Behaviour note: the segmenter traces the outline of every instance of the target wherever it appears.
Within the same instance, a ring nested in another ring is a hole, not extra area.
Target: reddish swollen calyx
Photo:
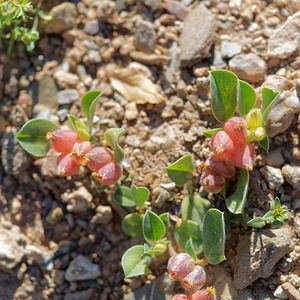
[[[115,184],[122,174],[122,167],[115,160],[114,156],[104,147],[95,147],[88,141],[80,141],[76,133],[71,130],[58,130],[47,133],[46,139],[50,140],[52,146],[55,151],[62,153],[57,160],[57,175],[73,175],[78,173],[81,165],[86,165],[94,172],[92,175],[99,180],[100,183],[107,185]]]

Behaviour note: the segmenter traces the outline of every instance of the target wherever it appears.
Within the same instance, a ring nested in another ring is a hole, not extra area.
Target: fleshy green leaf
[[[39,18],[43,19],[41,20],[50,21],[52,18],[52,16],[41,10],[38,10],[38,14]]]
[[[263,221],[261,217],[258,217],[254,218],[247,222],[248,225],[254,228],[260,228],[264,227],[266,223]]]
[[[149,273],[149,269],[148,266],[151,260],[150,256],[144,254],[144,246],[142,245],[137,245],[130,248],[123,254],[122,259],[122,265],[125,275],[127,278],[135,276],[142,275]]]
[[[104,135],[104,138],[108,144],[114,151],[115,158],[118,163],[122,161],[124,157],[124,152],[122,148],[120,147],[119,143],[119,139],[121,135],[124,131],[124,129],[120,128],[111,128],[107,130]]]
[[[144,253],[150,255],[157,255],[161,254],[165,252],[167,248],[166,244],[162,243],[157,243],[159,244],[152,245],[144,244]]]
[[[134,185],[132,185],[131,190],[132,199],[134,200],[137,206],[142,206],[148,199],[150,194],[149,190],[145,187],[138,187],[138,188]]]
[[[266,123],[268,115],[273,105],[277,99],[279,94],[278,92],[274,92],[270,89],[266,88],[263,88],[262,91],[262,113],[264,122]]]
[[[243,117],[247,115],[249,111],[253,108],[256,102],[256,95],[255,91],[252,87],[252,86],[247,83],[243,81],[239,80],[239,93],[238,108],[239,112]]]
[[[259,142],[260,146],[266,151],[270,150],[269,149],[269,139],[267,135],[260,141]]]
[[[46,138],[47,133],[54,131],[60,128],[55,124],[50,121],[43,119],[33,119],[24,124],[16,136],[21,146],[28,152],[32,155],[41,157],[46,155],[51,146],[50,142]]]
[[[93,119],[95,111],[95,109],[100,97],[101,97],[102,91],[90,91],[83,96],[81,102],[81,106],[82,110],[87,118],[88,121],[89,133],[91,133],[93,124]]]
[[[208,260],[210,264],[217,264],[225,260],[224,247],[225,249],[225,228],[224,217],[222,212],[216,209],[209,209],[206,214],[204,218],[203,227],[203,247],[205,256]]]
[[[195,261],[197,260],[197,255],[194,248],[193,243],[192,237],[191,239],[190,237],[186,243],[185,247],[185,251],[191,256],[192,256]]]
[[[113,196],[114,201],[120,205],[123,206],[128,207],[132,207],[136,206],[136,203],[132,197],[132,195],[131,191],[128,187],[124,186],[120,186],[122,187],[118,187]]]
[[[229,197],[226,200],[226,205],[228,209],[231,213],[237,214],[241,214],[243,211],[246,202],[248,189],[249,179],[249,172],[244,169],[240,169],[240,173],[238,178],[236,191]]]
[[[167,167],[167,173],[169,177],[176,185],[181,186],[183,185],[192,179],[192,173],[194,169],[194,166],[191,155],[187,155],[183,157],[182,157],[176,161],[176,162],[171,165]]]
[[[74,130],[77,134],[80,139],[83,140],[89,141],[91,138],[88,132],[88,130],[85,124],[75,116],[73,115],[68,115],[68,117],[71,123]]]
[[[176,241],[180,246],[182,249],[187,250],[185,248],[187,244],[187,241],[191,238],[193,242],[193,246],[196,254],[197,254],[201,253],[203,249],[202,232],[201,232],[199,224],[193,221],[188,220],[188,221],[177,222],[174,233],[174,237]]]
[[[276,220],[271,223],[271,228],[279,228],[283,226],[284,222],[280,220]]]
[[[136,213],[132,213],[134,214],[129,214],[126,216],[125,217],[122,222],[122,228],[124,232],[128,235],[133,237],[138,236],[142,236],[143,234],[143,228],[142,226],[144,215],[143,215]]]
[[[170,226],[169,213],[167,212],[162,214],[161,213],[160,217],[164,223],[166,228],[168,228]]]
[[[204,135],[208,137],[212,137],[213,134],[218,131],[223,130],[223,128],[217,128],[213,129],[203,132]]]
[[[210,83],[212,102],[212,110],[215,117],[218,121],[223,123],[230,118],[234,116],[237,102],[237,88],[238,80],[237,76],[233,73],[229,71],[223,70],[216,70],[210,72]]]
[[[187,195],[183,200],[181,204],[181,208],[182,218],[184,220],[191,220],[197,222],[202,228],[203,219],[206,212],[211,206],[211,205],[210,201],[204,198],[199,195]]]
[[[147,240],[152,241],[157,241],[161,239],[162,239],[165,234],[165,227],[164,222],[160,219],[161,218],[151,211],[148,210],[145,215],[143,222],[143,230],[144,236]]]

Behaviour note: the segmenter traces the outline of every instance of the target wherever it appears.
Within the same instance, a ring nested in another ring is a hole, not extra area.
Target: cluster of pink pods
[[[89,169],[93,171],[92,176],[98,179],[100,183],[107,185],[115,184],[121,175],[122,169],[120,165],[115,160],[114,156],[104,147],[95,147],[88,141],[83,141],[78,138],[76,132],[66,129],[68,130],[58,130],[48,133],[46,137],[51,143],[53,149],[61,154],[57,160],[57,171],[58,175],[73,175],[78,173],[81,165],[86,165]]]
[[[182,294],[178,294],[171,296],[170,300],[215,300],[214,288],[209,288],[200,290],[206,282],[206,274],[204,269],[202,266],[196,265],[194,259],[189,255],[185,253],[180,253],[173,256],[169,259],[168,266],[168,271],[172,280],[179,280],[183,288],[189,293],[192,293],[188,296]]]
[[[252,144],[247,141],[248,129],[246,120],[241,117],[232,117],[225,122],[222,130],[215,132],[211,139],[211,148],[214,154],[203,164],[199,167],[199,171],[202,173],[200,181],[206,191],[213,193],[219,193],[225,186],[226,180],[235,177],[235,167],[243,168],[249,171],[253,170],[254,152],[254,148]]]

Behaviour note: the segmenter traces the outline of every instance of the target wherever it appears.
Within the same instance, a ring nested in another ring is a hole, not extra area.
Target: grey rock
[[[274,167],[281,167],[284,163],[284,159],[280,149],[275,149],[277,150],[272,151],[267,154],[266,161],[267,165]]]
[[[159,300],[167,300],[172,295],[174,288],[174,280],[172,283],[168,274],[165,274],[150,283],[139,289],[135,290],[131,293],[125,296],[122,300],[154,300],[152,299]]]
[[[105,225],[109,224],[112,219],[113,216],[111,207],[109,206],[103,206],[101,205],[96,208],[96,215],[92,218],[91,222],[94,224],[100,224]]]
[[[95,34],[99,33],[99,25],[98,20],[94,19],[96,20],[91,20],[86,23],[84,29],[85,32],[90,35],[97,35]]]
[[[149,22],[145,21],[139,21],[137,22],[136,35],[136,48],[139,50],[150,53],[154,51],[156,44],[156,33],[153,24]]]
[[[288,129],[292,122],[295,114],[299,112],[300,108],[300,101],[297,95],[296,89],[292,92],[286,91],[281,92],[272,108],[269,113],[267,122],[266,127],[267,132],[270,137],[273,137],[283,132]]]
[[[273,272],[274,267],[278,260],[288,253],[291,242],[291,236],[287,228],[280,228],[278,229],[266,229],[251,233],[251,236],[247,235],[241,236],[238,244],[235,268],[234,273],[234,284],[237,289],[241,290],[248,286],[253,282],[259,278],[268,278]]]
[[[213,286],[216,291],[216,295],[218,296],[218,300],[253,300],[255,299],[251,294],[250,290],[245,289],[241,291],[237,290],[233,283],[232,277],[229,273],[225,271],[223,267],[219,265],[214,266],[208,266],[206,270],[207,272],[207,284]]]
[[[50,108],[43,106],[45,105],[40,105],[36,104],[34,108],[34,112],[37,111],[37,113],[35,117],[38,119],[45,119],[50,120],[52,116],[52,112]]]
[[[77,13],[76,5],[72,3],[68,2],[65,2],[52,8],[49,14],[52,18],[46,26],[45,28],[45,32],[49,34],[59,34],[68,29],[70,29],[74,26],[76,21]]]
[[[65,297],[64,296],[64,300],[87,300],[92,299],[94,290],[91,288],[86,290],[80,291],[79,291],[72,293],[67,293]]]
[[[266,74],[267,68],[265,61],[255,54],[251,53],[247,54],[241,54],[236,56],[229,61],[229,69],[237,75],[240,79],[248,81],[255,83],[264,80]]]
[[[4,170],[7,174],[14,175],[18,175],[22,172],[27,169],[29,165],[29,161],[28,157],[26,153],[21,146],[15,136],[16,136],[17,132],[17,128],[13,127],[7,127],[2,138],[1,155],[1,160]]]
[[[59,91],[57,94],[57,102],[59,105],[70,104],[78,100],[79,100],[79,95],[77,91],[78,90],[72,89],[64,89],[66,90]]]
[[[38,82],[38,104],[41,104],[51,109],[56,107],[57,103],[57,91],[55,82],[53,78],[52,77],[48,75],[44,75]]]
[[[162,2],[161,0],[143,0],[143,2],[146,6],[150,7],[153,11],[157,10],[160,6]]]
[[[66,108],[63,108],[59,109],[56,113],[56,114],[60,122],[64,122],[66,119],[69,112],[70,111]]]
[[[282,169],[282,173],[287,182],[295,189],[300,190],[300,167],[298,166],[285,165]]]
[[[21,232],[18,226],[12,225],[10,229],[6,228],[0,222],[0,268],[4,269],[12,269],[21,262],[25,254],[25,248],[28,241],[26,236]]]
[[[164,89],[166,92],[170,92],[171,90],[171,85],[173,82],[174,74],[179,70],[180,64],[180,50],[177,42],[173,42],[170,48],[172,55],[170,64],[168,65],[166,69],[165,76],[166,81],[164,84]]]
[[[9,118],[11,122],[12,125],[16,127],[20,127],[25,124],[28,120],[28,118],[23,108],[19,105],[14,105],[16,106],[13,106],[12,110],[9,116]]]
[[[179,20],[183,21],[190,12],[191,10],[184,4],[177,1],[172,1],[172,0],[170,1],[166,1],[165,5],[165,9],[171,14],[175,15]]]
[[[117,4],[116,4],[112,1],[103,0],[98,2],[97,11],[97,16],[99,21],[102,22],[107,22],[113,15],[115,11],[116,7]]]
[[[283,299],[288,299],[288,297],[285,293],[282,287],[283,286],[278,286],[274,292],[275,293],[273,293],[276,298]]]
[[[269,40],[268,47],[268,55],[272,57],[283,59],[287,58],[300,49],[300,11],[289,17],[286,22],[277,29],[274,32],[271,36]]]
[[[99,266],[95,264],[93,264],[85,257],[81,255],[80,255],[74,259],[70,264],[66,271],[65,275],[65,279],[68,281],[82,281],[92,279],[94,279],[100,276],[101,274],[99,270]]]
[[[240,44],[224,40],[224,41],[221,42],[221,53],[223,58],[231,58],[241,53],[242,49],[242,47]]]
[[[278,190],[283,183],[284,183],[284,179],[280,168],[277,168],[269,166],[266,166],[260,169],[260,171],[267,182],[268,182],[269,188],[273,190],[273,189]]]
[[[218,51],[215,47],[214,51],[213,64],[216,68],[224,68],[226,67],[226,63],[225,62],[222,58],[222,55],[220,51]]]
[[[194,9],[188,14],[184,21],[184,27],[179,40],[181,55],[180,53],[180,58],[182,66],[191,66],[202,59],[208,56],[211,47],[213,43],[216,31],[216,23],[215,16],[201,3]]]

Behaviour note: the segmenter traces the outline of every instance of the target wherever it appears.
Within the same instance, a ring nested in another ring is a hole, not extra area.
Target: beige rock
[[[300,167],[298,166],[285,165],[282,169],[282,173],[288,183],[295,189],[300,190]]]
[[[260,82],[264,79],[266,74],[267,68],[265,61],[258,56],[252,53],[248,53],[250,54],[241,54],[236,56],[232,59],[229,62],[229,69],[236,74],[239,78],[253,83]]]

